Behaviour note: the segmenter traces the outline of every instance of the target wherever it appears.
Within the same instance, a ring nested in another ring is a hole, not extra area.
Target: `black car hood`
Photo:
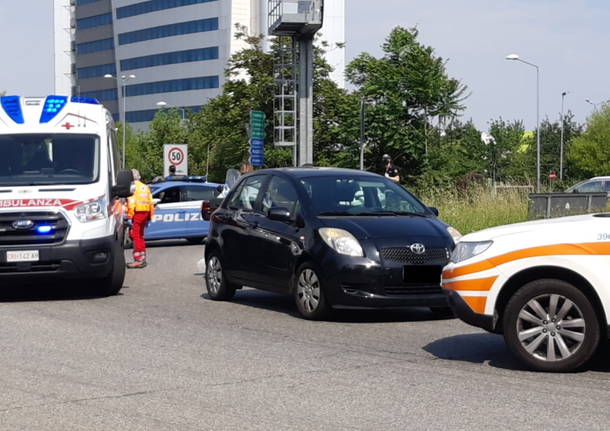
[[[340,228],[348,231],[360,240],[365,239],[407,241],[412,242],[420,240],[435,238],[441,240],[438,242],[452,242],[451,238],[446,229],[447,225],[433,217],[401,216],[394,216],[368,217],[319,217],[322,224],[328,227]]]

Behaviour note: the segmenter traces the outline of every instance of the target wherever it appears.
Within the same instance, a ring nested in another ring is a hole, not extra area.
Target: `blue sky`
[[[447,59],[448,74],[466,83],[471,94],[466,103],[465,119],[472,118],[478,127],[485,130],[489,120],[501,117],[508,120],[523,119],[528,129],[535,126],[535,70],[521,63],[505,61],[504,56],[510,53],[518,53],[522,58],[539,65],[541,70],[541,117],[558,118],[561,107],[561,93],[567,90],[566,107],[575,113],[577,120],[584,121],[594,108],[584,101],[587,97],[595,102],[610,99],[608,80],[610,57],[606,54],[610,35],[610,2],[605,0],[376,0],[347,0],[346,32],[348,61],[364,50],[376,56],[381,54],[380,44],[394,26],[419,27],[421,41],[435,48],[437,55]],[[3,24],[0,28],[2,60],[0,70],[0,90],[15,94],[38,95],[49,93],[52,86],[52,0],[23,0],[19,1],[0,1],[0,14]]]

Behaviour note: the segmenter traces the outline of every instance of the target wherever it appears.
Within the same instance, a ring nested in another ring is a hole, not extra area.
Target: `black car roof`
[[[378,177],[379,175],[374,173],[351,169],[328,167],[301,167],[295,168],[279,168],[265,169],[252,172],[250,175],[265,173],[272,173],[276,172],[299,178],[320,176],[339,175],[354,175],[363,176]]]

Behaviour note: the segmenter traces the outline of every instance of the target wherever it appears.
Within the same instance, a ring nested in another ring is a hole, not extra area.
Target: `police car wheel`
[[[512,296],[505,309],[503,321],[504,337],[509,348],[516,357],[532,369],[550,372],[567,372],[580,368],[590,360],[600,344],[600,323],[593,305],[584,293],[569,283],[560,280],[544,279],[527,283]]]
[[[296,273],[293,290],[294,297],[299,313],[305,318],[311,320],[320,320],[326,317],[328,313],[328,308],[324,292],[322,281],[314,267],[307,263],[300,266]]]
[[[218,252],[214,251],[208,256],[206,264],[206,271],[205,278],[207,291],[210,298],[214,300],[229,300],[233,298],[236,290],[236,286],[229,282],[225,277],[220,256]]]

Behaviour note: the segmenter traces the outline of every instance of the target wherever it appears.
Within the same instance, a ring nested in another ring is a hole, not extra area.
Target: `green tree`
[[[373,169],[381,171],[381,155],[387,153],[391,155],[397,164],[403,168],[403,177],[411,183],[426,170],[428,158],[435,131],[431,123],[434,117],[441,126],[448,120],[452,120],[463,108],[462,102],[465,98],[466,86],[448,76],[445,69],[445,62],[442,58],[435,56],[433,49],[418,42],[418,30],[414,28],[409,29],[397,27],[390,34],[382,46],[384,54],[381,58],[376,58],[366,53],[360,55],[348,65],[346,73],[349,81],[357,88],[357,96],[368,100],[366,136],[369,142],[368,155],[374,162]]]
[[[605,104],[591,115],[587,121],[585,130],[581,135],[575,138],[569,148],[568,155],[572,173],[576,177],[587,177],[601,175],[607,175],[610,171],[610,104]]]

